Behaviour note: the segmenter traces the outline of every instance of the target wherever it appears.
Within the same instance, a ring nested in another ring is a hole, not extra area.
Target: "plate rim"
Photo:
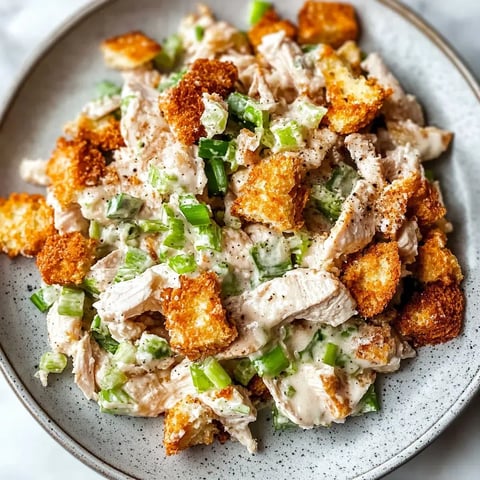
[[[142,480],[138,477],[133,476],[108,463],[74,439],[40,406],[23,382],[0,344],[0,370],[13,392],[27,410],[37,422],[56,442],[77,459],[93,470],[109,479],[134,480]],[[22,87],[43,59],[60,40],[79,24],[115,0],[90,0],[87,4],[72,13],[38,45],[23,64],[0,104],[0,131],[4,125],[9,112],[15,101]],[[465,408],[480,390],[480,367],[468,385],[459,394],[456,400],[440,418],[394,457],[354,478],[357,480],[379,478],[391,472],[416,456],[440,436]],[[411,8],[397,0],[374,0],[395,12],[423,34],[441,51],[463,78],[480,104],[480,85],[468,64],[445,37]]]

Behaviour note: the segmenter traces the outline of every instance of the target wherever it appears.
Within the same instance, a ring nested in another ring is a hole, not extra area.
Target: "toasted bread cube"
[[[345,419],[351,412],[350,403],[346,386],[342,380],[338,375],[334,373],[332,374],[320,374],[320,380],[326,394],[326,400],[325,398],[326,405],[332,414],[336,419]]]
[[[12,257],[19,255],[30,257],[36,255],[43,246],[47,237],[55,232],[53,209],[47,204],[45,199],[42,195],[22,193],[12,193],[8,199],[0,198],[0,250]]]
[[[125,70],[137,68],[152,60],[161,52],[162,48],[157,42],[150,38],[140,31],[134,31],[106,39],[101,44],[101,49],[103,53],[105,62],[107,66],[114,69]]]
[[[397,353],[397,340],[391,326],[387,324],[376,325],[364,323],[360,327],[358,335],[358,341],[355,352],[355,357],[368,362],[372,367],[380,367],[388,365],[390,361]]]
[[[66,206],[74,200],[77,192],[88,186],[94,186],[99,184],[101,179],[106,174],[106,162],[104,157],[99,150],[95,148],[88,142],[84,140],[67,140],[61,136],[57,142],[56,148],[48,162],[46,172],[51,182],[51,187],[56,198],[62,206]]]
[[[265,13],[259,22],[252,27],[248,32],[248,37],[251,43],[256,49],[262,42],[263,37],[267,35],[281,31],[285,32],[286,37],[294,39],[297,34],[297,29],[290,21],[281,19],[274,8],[270,8]]]
[[[203,444],[206,445],[213,443],[215,435],[220,432],[215,421],[215,415],[211,408],[204,404],[199,400],[189,395],[176,403],[171,409],[166,412],[164,423],[164,438],[163,442],[167,455],[173,455],[192,446]]]
[[[389,94],[379,85],[375,79],[367,79],[363,76],[355,76],[349,64],[343,61],[331,47],[325,47],[320,62],[320,67],[325,79],[328,107],[328,111],[326,117],[331,129],[337,133],[344,134],[354,133],[370,124],[377,115],[382,107],[385,99]]]
[[[186,356],[191,360],[195,360],[219,353],[227,347],[237,336],[237,329],[227,321],[226,312],[221,302],[220,295],[220,286],[217,276],[214,272],[208,271],[195,278],[180,276],[180,288],[167,288],[162,291],[161,296],[163,303],[163,312],[166,318],[165,325],[170,335],[170,343],[173,349]]]
[[[398,244],[393,240],[392,242],[378,243],[372,245],[362,252],[352,256],[343,268],[341,279],[349,289],[357,304],[357,309],[360,315],[368,318],[381,313],[386,307],[395,294],[401,274],[401,263],[398,250]]]
[[[416,217],[418,225],[422,227],[433,225],[436,222],[444,217],[446,213],[446,209],[441,198],[439,191],[432,183],[425,179],[423,179],[420,186],[410,200],[409,205],[409,214]]]
[[[80,232],[72,232],[62,235],[55,233],[47,238],[43,247],[37,257],[37,266],[45,283],[62,285],[66,286],[71,285],[80,285],[94,262],[97,242],[94,240],[85,238]]]
[[[441,282],[427,283],[423,291],[415,293],[411,299],[405,306],[395,326],[401,335],[410,339],[415,347],[444,343],[458,336],[462,327],[465,305],[465,297],[459,286],[453,283],[446,285]]]
[[[356,41],[359,35],[359,26],[356,17],[354,8],[351,4],[332,2],[306,1],[298,15],[298,42],[301,44],[313,44],[322,43],[330,45],[334,48],[338,48],[347,41],[351,40]]]
[[[232,62],[222,62],[217,60],[199,59],[192,64],[189,70],[175,87],[169,89],[160,102],[160,107],[166,119],[179,141],[187,145],[194,144],[201,136],[206,136],[206,132],[200,120],[204,110],[204,104],[202,100],[203,93],[216,94],[224,97],[234,90],[235,83],[238,78],[238,70]]]
[[[446,246],[446,238],[444,234],[437,229],[432,229],[438,231],[438,234],[432,233],[418,249],[418,253],[416,269],[416,276],[422,283],[429,283],[439,281],[445,284],[455,283],[459,284],[463,278],[461,268],[455,255]]]
[[[301,159],[296,155],[276,154],[253,166],[246,182],[241,189],[238,196],[233,202],[231,210],[232,214],[252,222],[264,223],[279,231],[293,231],[301,229],[304,223],[303,216],[303,210],[308,199],[309,192],[303,183],[303,177],[304,171]]]
[[[336,52],[341,59],[345,62],[349,64],[355,74],[359,74],[361,70],[362,52],[361,50],[355,41],[351,41],[349,40],[342,45]]]

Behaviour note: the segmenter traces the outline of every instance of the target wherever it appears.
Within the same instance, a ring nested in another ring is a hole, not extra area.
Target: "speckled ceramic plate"
[[[480,92],[472,78],[455,55],[436,34],[413,15],[392,1],[354,0],[363,25],[362,45],[366,51],[379,50],[407,90],[416,94],[425,106],[430,122],[456,132],[452,151],[434,165],[444,187],[450,217],[456,229],[450,244],[459,257],[466,275],[464,286],[468,300],[465,328],[461,337],[445,345],[421,350],[418,358],[404,364],[400,372],[380,379],[382,412],[348,420],[345,425],[307,431],[295,430],[278,433],[273,431],[266,412],[254,428],[260,447],[257,455],[249,455],[238,442],[196,448],[171,458],[165,457],[162,445],[162,421],[158,419],[139,419],[101,415],[95,403],[86,401],[74,385],[70,373],[57,376],[45,390],[34,376],[38,359],[47,346],[45,319],[28,302],[29,292],[40,283],[32,261],[24,259],[12,261],[4,256],[0,257],[0,353],[1,367],[18,396],[46,430],[73,454],[107,477],[125,479],[273,478],[278,479],[348,478],[371,479],[387,473],[426,446],[452,421],[480,385],[480,356],[471,353],[480,351],[479,302],[475,287],[479,282],[479,218],[477,206],[480,202],[480,167],[472,153],[480,151]],[[95,81],[116,75],[105,70],[97,47],[102,38],[140,27],[154,37],[161,38],[175,30],[181,16],[193,8],[195,0],[117,0],[97,2],[66,25],[41,51],[26,71],[3,111],[0,131],[1,195],[30,189],[19,180],[17,173],[18,162],[24,157],[48,157],[63,124],[72,118],[91,97]],[[247,1],[210,0],[217,15],[245,28]],[[276,2],[280,11],[293,19],[303,0],[284,0]]]

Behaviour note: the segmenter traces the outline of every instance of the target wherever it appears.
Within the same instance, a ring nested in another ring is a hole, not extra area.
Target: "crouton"
[[[445,284],[455,283],[459,284],[463,278],[461,268],[456,257],[446,246],[446,238],[444,233],[437,229],[432,229],[439,232],[438,234],[432,233],[418,249],[417,264],[416,262],[415,276],[423,283],[429,283],[439,281]]]
[[[38,254],[37,259],[37,266],[43,279],[46,284],[71,285],[80,285],[95,260],[95,252],[97,243],[95,240],[86,238],[79,232],[71,232],[63,235],[56,233],[47,237],[44,245]]]
[[[235,83],[238,78],[238,70],[232,62],[222,62],[217,60],[199,59],[192,64],[189,70],[175,87],[169,89],[160,101],[160,107],[166,119],[179,141],[187,145],[194,144],[201,136],[206,136],[206,132],[200,120],[204,110],[204,104],[202,100],[203,93],[216,94],[224,97],[234,90]]]
[[[150,38],[140,31],[134,31],[106,39],[101,44],[101,50],[104,56],[104,59],[107,66],[114,69],[125,70],[137,68],[152,60],[161,52],[162,48],[157,42]]]
[[[343,267],[341,278],[342,282],[348,287],[357,304],[357,309],[360,315],[367,318],[381,313],[386,307],[395,294],[401,273],[401,264],[397,242],[374,243],[364,251],[353,255]]]
[[[347,41],[336,51],[337,55],[345,62],[349,64],[355,74],[360,74],[361,70],[362,52],[358,45],[353,41]]]
[[[458,336],[462,327],[465,305],[465,297],[459,286],[453,283],[446,285],[441,282],[426,283],[424,290],[420,292],[416,292],[405,306],[398,320],[395,322],[395,326],[401,335],[411,340],[416,347],[444,343]]]
[[[269,8],[262,17],[248,32],[248,37],[251,43],[256,49],[262,42],[263,37],[267,35],[281,31],[285,31],[285,36],[292,39],[296,37],[297,33],[297,29],[290,21],[281,19],[274,8]]]
[[[358,340],[354,354],[356,358],[366,361],[373,366],[381,367],[387,365],[390,361],[392,357],[396,355],[397,351],[397,342],[391,326],[387,324],[375,325],[365,323],[361,325],[359,329]]]
[[[208,445],[213,443],[215,436],[219,431],[215,422],[215,416],[211,408],[204,404],[199,400],[189,395],[176,403],[171,409],[166,412],[164,423],[164,437],[163,442],[167,455],[173,455],[192,446],[201,444]]]
[[[326,119],[331,129],[337,133],[346,134],[354,133],[370,124],[377,115],[382,107],[385,99],[389,93],[380,86],[374,78],[368,79],[362,76],[355,76],[349,64],[343,61],[331,47],[325,47],[319,64],[325,79],[328,107]]]
[[[82,114],[77,119],[77,120],[66,125],[65,129],[65,133],[79,141],[85,141],[89,142],[91,146],[103,152],[112,151],[125,146],[124,140],[121,134],[120,127],[120,122],[112,116],[105,117],[99,120],[94,120]]]
[[[51,181],[51,187],[56,198],[62,206],[66,206],[74,200],[77,192],[87,186],[94,186],[99,184],[101,179],[106,174],[106,164],[105,159],[101,152],[85,140],[67,140],[62,137],[57,142],[56,148],[47,164],[46,172]]]
[[[303,210],[308,199],[309,191],[302,183],[304,171],[300,157],[294,155],[276,154],[253,166],[246,182],[241,189],[238,196],[234,201],[231,208],[232,214],[252,222],[264,223],[279,231],[293,231],[301,229],[304,223],[303,216]]]
[[[329,374],[320,374],[320,380],[327,396],[326,400],[326,404],[333,416],[337,419],[342,419],[347,417],[351,413],[351,409],[349,400],[348,391],[344,383],[341,378],[335,374],[327,375]]]
[[[313,44],[322,43],[330,45],[334,48],[338,48],[347,41],[351,40],[356,41],[359,35],[359,26],[356,18],[354,6],[346,3],[306,1],[302,8],[298,14],[298,42],[301,44]]]
[[[47,205],[45,198],[41,195],[36,194],[18,193],[12,193],[8,199],[0,198],[0,250],[12,257],[19,255],[30,257],[36,255],[43,246],[47,237],[55,232],[53,209]]]
[[[409,216],[415,216],[420,227],[430,226],[445,216],[446,210],[438,190],[432,183],[425,179],[424,178],[419,187],[409,202]]]
[[[173,349],[186,356],[191,360],[195,360],[221,352],[238,336],[235,326],[229,324],[226,318],[226,312],[221,302],[220,295],[220,286],[218,278],[214,272],[208,271],[195,278],[180,276],[181,287],[176,289],[167,288],[162,291],[161,296],[163,303],[163,312],[166,318],[165,325],[170,335],[170,342]]]

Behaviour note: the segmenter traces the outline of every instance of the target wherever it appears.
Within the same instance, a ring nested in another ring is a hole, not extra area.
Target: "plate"
[[[353,0],[363,25],[362,46],[366,51],[379,51],[407,90],[417,95],[425,107],[429,122],[456,132],[453,148],[434,167],[442,182],[449,215],[456,229],[449,242],[464,268],[467,300],[466,322],[462,336],[442,346],[422,348],[418,358],[405,363],[400,372],[381,378],[382,412],[355,418],[329,429],[276,432],[272,431],[268,412],[264,412],[254,430],[260,445],[259,454],[249,455],[239,443],[194,448],[175,457],[166,458],[162,446],[162,420],[115,417],[99,414],[97,405],[84,399],[69,373],[53,378],[50,386],[45,390],[34,376],[40,355],[48,348],[44,316],[36,312],[28,300],[31,290],[39,285],[39,277],[31,260],[0,258],[0,362],[2,370],[19,397],[43,427],[70,452],[105,476],[120,479],[184,478],[189,479],[242,477],[253,478],[346,478],[369,479],[384,475],[419,451],[444,430],[480,387],[480,357],[471,353],[480,351],[480,333],[477,324],[479,303],[475,290],[480,275],[478,261],[479,242],[477,204],[480,200],[480,189],[475,179],[480,173],[472,152],[480,151],[480,90],[464,66],[438,36],[411,13],[392,0]],[[173,9],[169,0],[115,1],[96,2],[64,26],[38,54],[4,107],[0,122],[0,145],[2,174],[0,189],[2,197],[12,191],[37,191],[22,183],[18,176],[18,162],[25,157],[48,157],[63,125],[91,98],[93,85],[104,78],[119,78],[105,69],[97,45],[107,36],[138,28],[159,39],[176,30],[180,18],[194,8],[195,0],[177,0]],[[247,0],[230,3],[212,0],[210,4],[219,17],[246,28],[240,21],[247,16]],[[304,0],[280,0],[275,3],[282,14],[293,17]]]

